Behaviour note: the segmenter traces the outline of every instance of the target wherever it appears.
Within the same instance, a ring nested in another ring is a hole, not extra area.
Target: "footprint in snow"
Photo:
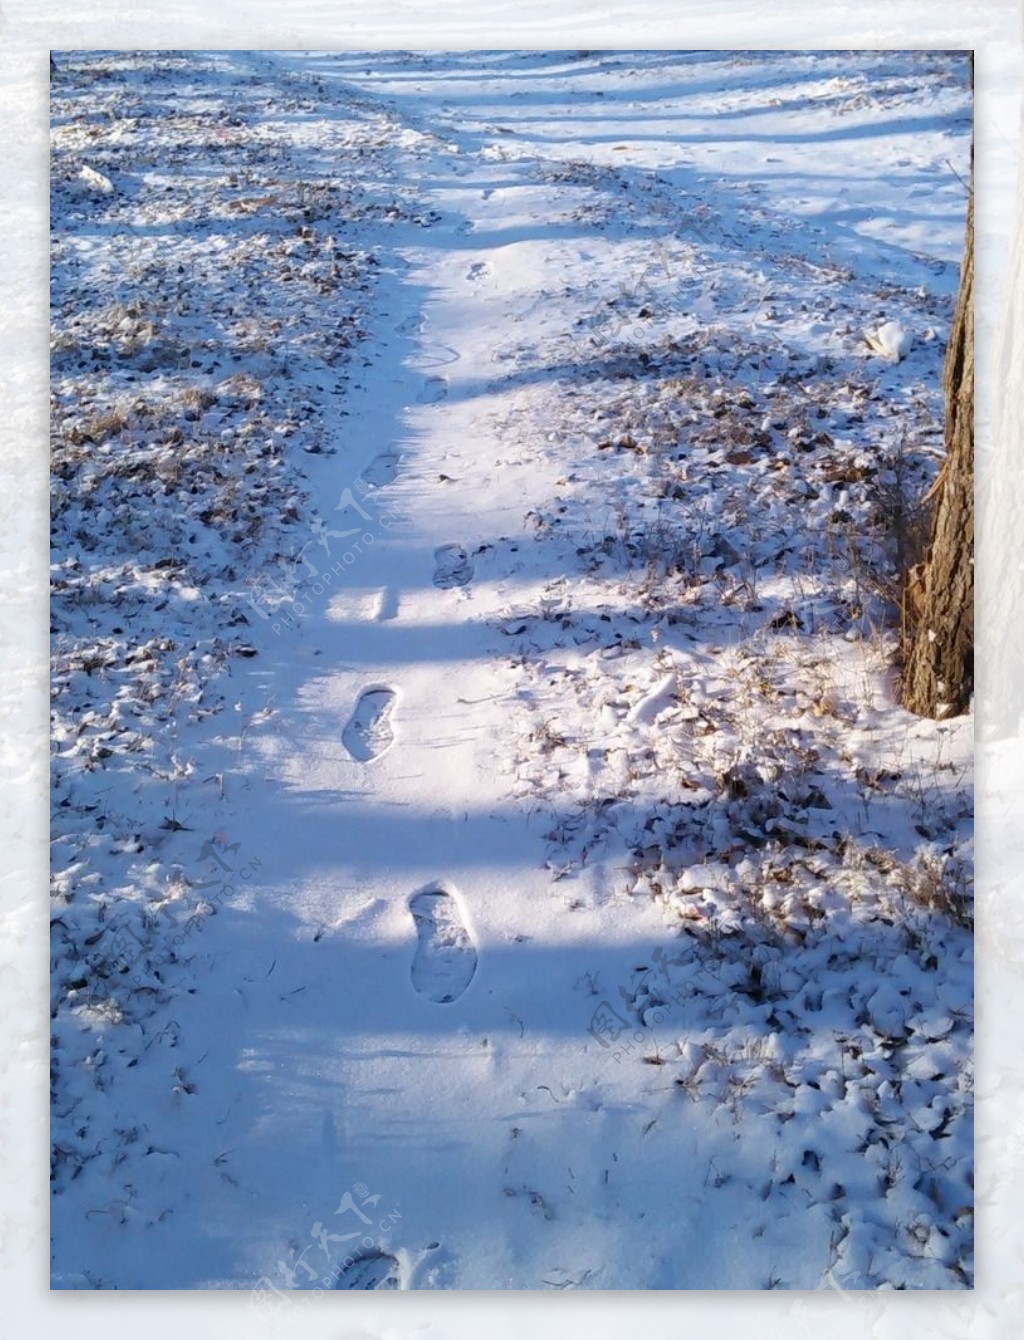
[[[462,546],[452,544],[442,546],[435,551],[435,570],[432,584],[441,589],[447,589],[468,584],[473,577],[474,569],[466,551]]]
[[[398,1289],[399,1285],[398,1263],[395,1257],[385,1252],[374,1249],[360,1255],[339,1273],[335,1289],[355,1290]]]
[[[362,477],[366,484],[376,487],[392,483],[396,476],[400,458],[397,454],[388,452],[377,456],[367,467],[363,472]]]
[[[448,396],[448,381],[446,377],[432,376],[425,379],[424,383],[417,396],[418,403],[425,404],[432,404],[440,402]]]
[[[442,885],[433,885],[417,893],[410,899],[409,906],[416,927],[418,943],[411,969],[412,983],[417,992],[436,1003],[452,1003],[463,994],[475,974],[477,963],[476,948],[465,926],[453,891]]]
[[[367,688],[361,693],[351,717],[342,733],[342,742],[353,758],[360,762],[367,762],[379,756],[392,744],[394,736],[389,720],[397,698],[396,691],[384,686]]]

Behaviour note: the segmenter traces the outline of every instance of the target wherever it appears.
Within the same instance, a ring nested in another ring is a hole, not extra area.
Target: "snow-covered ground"
[[[942,454],[938,380],[962,244],[971,110],[962,57],[940,53],[65,54],[53,84],[54,749],[54,1282],[59,1288],[244,1288],[273,1317],[294,1289],[964,1288],[972,1282],[971,1004],[972,721],[917,722],[893,705],[891,575]],[[864,338],[888,325],[910,348],[888,359]]]

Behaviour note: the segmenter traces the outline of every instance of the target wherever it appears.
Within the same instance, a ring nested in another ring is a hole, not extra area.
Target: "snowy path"
[[[294,1231],[304,1246],[315,1220],[346,1229],[359,1223],[329,1220],[343,1191],[361,1183],[402,1219],[382,1237],[400,1256],[405,1287],[522,1287],[585,1281],[594,1261],[621,1261],[623,1283],[651,1276],[654,1242],[634,1265],[630,1230],[615,1211],[626,1186],[640,1213],[652,1192],[635,1162],[645,1154],[634,1104],[611,1114],[584,1097],[588,1019],[575,988],[582,975],[621,963],[663,933],[661,915],[601,907],[553,921],[542,814],[519,802],[507,744],[521,710],[499,621],[511,602],[561,574],[524,568],[526,546],[506,538],[521,531],[523,513],[548,501],[558,465],[500,429],[523,410],[524,393],[502,388],[494,361],[524,315],[557,286],[563,258],[545,237],[545,221],[564,209],[564,190],[537,188],[531,162],[518,167],[432,155],[407,164],[426,186],[421,203],[441,216],[424,246],[402,248],[405,270],[381,325],[395,330],[359,388],[349,393],[341,434],[372,480],[376,461],[396,461],[366,493],[336,464],[323,503],[354,485],[373,541],[346,570],[338,560],[347,543],[332,541],[332,590],[293,631],[284,626],[273,684],[282,709],[250,745],[271,791],[256,786],[230,830],[275,878],[274,849],[295,852],[282,899],[290,950],[265,922],[266,956],[277,961],[265,1022],[254,1029],[250,1006],[223,1002],[245,1031],[233,1044],[268,1072],[237,1105],[244,1111],[274,1108],[251,1153],[270,1234],[302,1205]],[[387,721],[377,745],[345,748],[345,732],[378,711]],[[265,1150],[290,1151],[279,1202],[268,1196]],[[279,1028],[279,1001],[298,988],[296,1030]],[[344,530],[360,514],[348,507],[327,523]],[[438,896],[448,904],[439,917],[419,908]],[[392,696],[362,712],[360,702],[385,690]],[[660,1182],[655,1143],[647,1176]],[[661,1252],[670,1251],[673,1227],[666,1222]],[[259,1092],[268,1081],[276,1092],[271,1104]]]
[[[375,239],[380,261],[367,333],[344,381],[310,360],[297,375],[295,397],[314,401],[324,445],[302,460],[310,502],[290,600],[253,596],[223,715],[188,735],[194,766],[180,790],[189,832],[161,835],[182,862],[209,830],[202,873],[232,888],[183,952],[183,988],[158,1033],[145,1024],[102,1118],[117,1135],[116,1195],[91,1164],[58,1203],[57,1281],[164,1287],[526,1288],[727,1288],[868,1286],[961,1287],[969,1248],[969,943],[960,903],[935,904],[970,854],[970,722],[912,723],[891,705],[882,604],[870,581],[885,559],[877,514],[896,467],[922,486],[937,466],[935,375],[956,275],[962,205],[944,159],[965,154],[964,96],[954,58],[869,57],[862,75],[796,58],[770,63],[651,57],[494,57],[489,81],[465,57],[358,56],[253,58],[254,77],[295,96],[294,143],[303,144],[304,117],[344,120],[348,101],[369,117],[350,141],[416,198],[416,219],[332,225],[343,248]],[[917,337],[906,363],[868,362],[861,328],[899,317]],[[314,304],[304,326],[315,348],[328,331]]]

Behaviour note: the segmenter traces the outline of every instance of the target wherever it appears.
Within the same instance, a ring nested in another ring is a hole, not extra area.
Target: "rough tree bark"
[[[930,547],[922,563],[913,570],[904,590],[902,704],[916,714],[936,718],[962,714],[967,710],[974,685],[974,197],[973,154],[963,266],[943,375],[946,410],[945,439],[946,455],[936,488]]]

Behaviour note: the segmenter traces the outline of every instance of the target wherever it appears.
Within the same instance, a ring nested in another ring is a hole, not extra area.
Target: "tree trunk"
[[[904,669],[902,679],[902,705],[920,715],[936,718],[962,714],[967,710],[974,685],[974,227],[973,155],[963,266],[943,375],[946,410],[945,437],[946,455],[937,486],[930,547],[922,564],[912,571],[904,595]]]

